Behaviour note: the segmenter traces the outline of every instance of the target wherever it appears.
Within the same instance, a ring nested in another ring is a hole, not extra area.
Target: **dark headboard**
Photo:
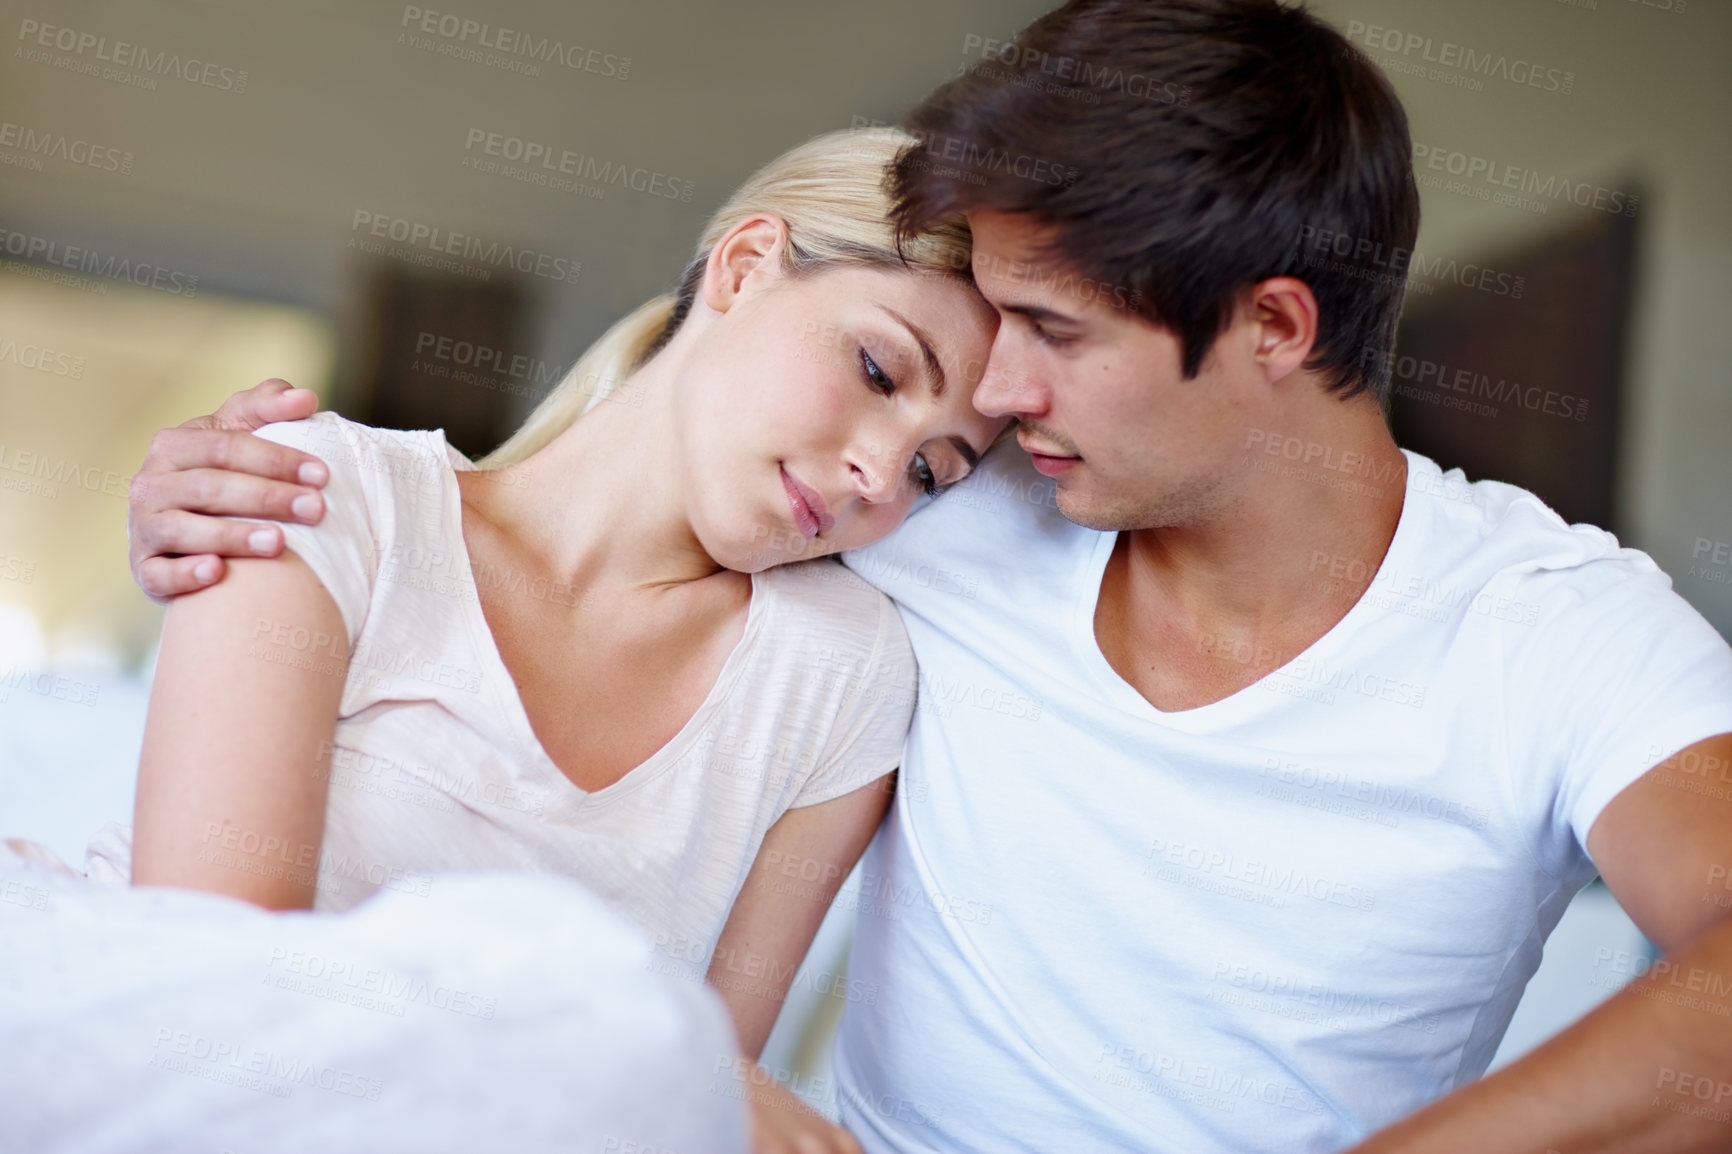
[[[1585,521],[1616,531],[1617,452],[1636,252],[1636,220],[1599,211],[1584,221],[1528,247],[1470,266],[1451,266],[1421,254],[1412,261],[1406,308],[1398,339],[1389,415],[1397,443],[1434,458],[1443,468],[1462,467],[1470,480],[1499,479],[1533,490],[1569,522]]]

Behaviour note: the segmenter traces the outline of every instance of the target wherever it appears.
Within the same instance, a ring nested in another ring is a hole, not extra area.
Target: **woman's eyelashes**
[[[935,473],[923,454],[915,453],[911,461],[908,476],[911,484],[919,489],[929,497],[936,497],[942,490]],[[870,386],[885,395],[893,395],[896,389],[895,383],[873,359],[863,346],[858,350],[863,375]]]
[[[938,484],[934,473],[928,464],[923,454],[915,453],[910,468],[910,479],[929,497],[936,497],[942,490]]]
[[[877,364],[863,346],[859,351],[862,370],[869,385],[886,394],[893,394],[896,389],[895,383]]]

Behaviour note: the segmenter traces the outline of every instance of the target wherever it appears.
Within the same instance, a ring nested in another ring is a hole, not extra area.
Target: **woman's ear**
[[[756,214],[742,220],[725,233],[713,248],[708,259],[700,297],[708,307],[718,312],[726,312],[745,293],[753,291],[779,276],[788,235],[786,221],[770,214]]]

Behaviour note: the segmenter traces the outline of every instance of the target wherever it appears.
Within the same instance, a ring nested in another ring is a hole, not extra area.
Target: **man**
[[[848,1005],[836,1051],[844,1122],[868,1151],[1283,1150],[1486,1151],[1727,1149],[1732,1098],[1732,922],[1715,886],[1732,863],[1732,804],[1688,787],[1732,764],[1732,653],[1644,555],[1589,527],[1570,528],[1525,491],[1463,478],[1393,444],[1378,404],[1419,216],[1405,118],[1386,80],[1335,31],[1274,0],[1077,0],[1035,22],[1008,53],[939,90],[911,116],[922,143],[898,167],[899,216],[907,232],[961,212],[974,228],[976,280],[1002,319],[976,407],[1017,417],[1023,455],[1003,448],[889,539],[845,560],[899,601],[923,674],[896,807],[867,855],[850,976],[881,988],[875,1005]],[[306,413],[307,397],[270,385],[233,400],[203,426],[160,435],[138,485],[134,556],[142,585],[160,596],[220,578],[219,556],[273,551],[276,531],[200,519],[185,511],[289,517],[302,458],[231,431]],[[1483,1081],[1482,1075],[1563,908],[1596,871],[1668,958],[1546,1048]]]

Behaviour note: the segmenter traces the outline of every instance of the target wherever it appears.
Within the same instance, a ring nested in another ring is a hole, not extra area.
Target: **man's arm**
[[[893,793],[893,774],[830,801],[787,811],[767,833],[721,933],[708,972],[708,981],[722,995],[735,1024],[743,1057],[755,1064],[773,1027],[788,990],[835,895],[877,829]],[[745,1087],[753,1118],[754,1154],[860,1154],[853,1137],[811,1111],[797,1096],[771,1078],[749,1077]]]
[[[318,490],[329,478],[328,468],[314,456],[253,436],[252,431],[268,423],[306,418],[318,410],[317,395],[273,378],[227,399],[217,412],[156,433],[131,488],[129,516],[130,562],[134,579],[151,599],[162,601],[219,582],[225,574],[224,557],[274,557],[284,545],[281,531],[275,525],[224,520],[225,515],[314,524],[323,516],[324,504]]]
[[[1351,1154],[1614,1154],[1688,1154],[1732,1151],[1732,887],[1732,733],[1697,743],[1655,767],[1615,797],[1596,820],[1587,839],[1590,853],[1610,889],[1639,928],[1666,951],[1666,957],[1599,1008],[1531,1054],[1355,1146]]]

